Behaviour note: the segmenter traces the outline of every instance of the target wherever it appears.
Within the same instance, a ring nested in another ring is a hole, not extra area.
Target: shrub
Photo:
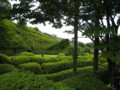
[[[80,75],[67,79],[61,82],[63,83],[71,87],[71,88],[75,88],[75,90],[108,90],[106,85],[98,78],[97,77],[94,73],[93,75],[93,72],[83,72],[85,73],[81,73]],[[112,90],[111,88],[110,90]]]
[[[108,62],[104,63],[102,63],[101,65],[106,71],[108,68]]]
[[[30,59],[31,62],[36,62],[40,64],[44,63],[45,61],[45,59],[39,55],[34,55],[36,56],[31,56]]]
[[[55,73],[47,74],[40,74],[50,80],[57,81],[61,81],[67,78],[70,78],[75,75],[73,75],[73,70],[71,69],[67,70],[66,70]],[[85,72],[89,72],[92,71],[93,67],[91,66],[86,66],[88,67],[83,67],[77,68],[77,73],[78,75]]]
[[[41,65],[42,71],[42,73],[50,73],[57,72],[63,70],[72,68],[71,67],[70,62],[68,61],[63,61],[65,62],[62,61],[60,62],[54,62],[44,63]]]
[[[57,57],[51,57],[53,56],[49,57],[51,56],[47,57],[44,57],[45,62],[58,62],[59,61]]]
[[[0,54],[0,64],[9,63],[10,63],[10,58],[8,56],[4,54]]]
[[[86,53],[82,56],[78,56],[78,59],[83,60],[92,60],[93,58],[93,54]]]
[[[15,56],[11,58],[11,62],[12,64],[17,66],[17,65],[25,63],[30,62],[30,57],[28,56]]]
[[[0,74],[1,74],[13,71],[14,69],[15,71],[15,66],[14,66],[10,64],[0,64]]]
[[[48,80],[43,77],[39,76],[29,72],[21,71],[16,71],[12,72],[9,73],[5,74],[4,74],[0,76],[0,90],[75,90],[71,88],[70,88],[67,86],[60,83],[55,83],[52,81]]]
[[[39,64],[35,62],[30,62],[28,63],[21,64],[17,67],[24,69],[25,70],[29,70],[35,73],[40,73],[41,69],[41,68],[40,64]]]
[[[35,55],[31,52],[23,52],[18,55],[22,56],[33,56]]]
[[[99,60],[100,64],[108,62],[107,61],[107,59],[101,57]]]
[[[77,63],[77,67],[81,67],[88,66],[92,66],[93,64],[93,60],[79,60],[78,58]],[[73,66],[73,62],[72,60],[72,64]]]

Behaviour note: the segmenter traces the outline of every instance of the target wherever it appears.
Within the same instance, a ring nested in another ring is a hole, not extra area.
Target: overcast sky
[[[31,27],[38,27],[41,32],[47,33],[52,35],[56,35],[58,37],[67,39],[71,40],[74,36],[73,34],[69,34],[64,32],[66,30],[71,30],[74,28],[71,26],[65,26],[60,29],[57,29],[53,28],[51,24],[46,23],[46,26],[45,26],[42,24],[33,25],[29,23],[27,25]],[[78,38],[78,41],[85,43],[91,42],[92,41],[88,38]],[[83,36],[82,36],[80,32],[78,33],[78,37],[82,37],[80,36],[85,37]]]

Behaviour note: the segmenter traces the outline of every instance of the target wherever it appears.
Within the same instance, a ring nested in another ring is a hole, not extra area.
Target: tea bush
[[[70,88],[67,86],[60,83],[55,83],[52,81],[48,80],[43,77],[36,75],[30,72],[20,71],[16,71],[12,72],[9,73],[5,74],[4,74],[0,76],[0,90],[73,90],[75,89]]]
[[[71,88],[75,88],[73,89],[77,90],[114,90],[109,88],[109,89],[107,87],[107,85],[106,85],[98,78],[97,77],[94,73],[93,75],[93,72],[83,72],[85,73],[81,73],[80,75],[67,79],[62,81],[62,83],[63,83],[71,87]]]
[[[73,75],[73,70],[71,69],[67,70],[64,70],[56,73],[46,74],[41,74],[40,77],[42,75],[43,76],[50,80],[57,81],[61,81],[67,78],[70,78],[75,75]],[[91,72],[93,68],[92,66],[86,66],[88,67],[83,67],[77,68],[77,73],[78,75],[85,72]]]
[[[39,55],[34,55],[36,56],[31,56],[30,58],[30,62],[36,62],[40,64],[44,63],[45,61],[44,57],[42,57]]]
[[[71,67],[71,65],[69,61],[63,61],[59,62],[52,62],[44,63],[41,65],[42,73],[52,73],[57,72],[63,70],[72,68]]]
[[[59,61],[57,57],[47,56],[45,57],[44,58],[45,62],[58,62]]]
[[[93,60],[79,60],[78,58],[77,63],[77,67],[81,67],[88,66],[92,66],[93,64]],[[73,61],[72,64],[73,66]]]
[[[11,57],[11,62],[12,64],[17,66],[17,65],[25,63],[30,62],[30,57],[28,56],[13,56],[15,57]]]
[[[39,64],[35,62],[30,62],[28,63],[20,64],[18,67],[25,70],[30,70],[32,72],[36,73],[40,73],[41,69],[41,68],[40,64]]]
[[[23,52],[18,55],[25,56],[33,56],[35,55],[31,52]]]
[[[4,54],[0,54],[0,64],[9,63],[10,63],[10,58],[8,56]]]
[[[0,74],[1,74],[5,73],[10,72],[16,69],[15,66],[14,66],[10,64],[0,64]]]

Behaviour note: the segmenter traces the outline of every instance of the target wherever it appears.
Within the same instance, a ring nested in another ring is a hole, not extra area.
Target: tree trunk
[[[114,62],[111,61],[113,60],[107,59],[108,63],[108,76],[109,74],[108,80],[110,84],[114,86],[115,84],[115,69],[116,63]]]
[[[76,15],[75,14],[75,18],[74,31],[74,47],[73,60],[73,74],[76,75],[77,69],[77,61],[78,51],[77,53],[78,49],[77,51],[78,47],[77,49],[78,44],[77,46],[78,42],[78,19]]]
[[[99,38],[95,38],[94,47],[94,60],[93,69],[94,71],[98,71],[98,61],[99,53],[99,49],[95,47],[99,44]]]

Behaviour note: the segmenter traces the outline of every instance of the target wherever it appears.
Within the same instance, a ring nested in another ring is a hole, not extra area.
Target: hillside
[[[36,52],[40,52],[47,49],[48,48],[58,43],[59,41],[53,37],[49,35],[43,33],[32,28],[26,26],[22,26],[13,22],[9,20],[5,19],[6,20],[0,21],[0,47],[2,51],[2,49],[6,50],[4,49],[9,49],[13,50],[12,49],[16,50],[16,51],[20,49],[25,50]]]

